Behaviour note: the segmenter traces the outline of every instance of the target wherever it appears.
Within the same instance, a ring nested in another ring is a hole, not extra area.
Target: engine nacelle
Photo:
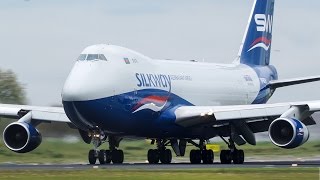
[[[297,147],[305,143],[309,138],[309,132],[306,126],[300,121],[296,119],[288,118],[278,118],[271,123],[269,127],[269,136],[273,144],[274,144],[279,147],[288,149],[292,149]]]
[[[42,137],[41,135],[36,128],[29,124],[25,123],[18,122],[14,122],[14,123],[9,124],[5,129],[3,133],[3,139],[6,146],[11,150],[18,153],[24,153],[32,151],[40,145],[42,141]]]

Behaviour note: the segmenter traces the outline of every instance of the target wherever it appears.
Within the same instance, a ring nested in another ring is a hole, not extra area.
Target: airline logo
[[[160,74],[140,73],[135,73],[135,75],[137,82],[137,87],[143,89],[158,90],[162,92],[160,93],[154,93],[156,94],[160,94],[156,96],[155,95],[149,96],[147,96],[139,100],[136,104],[132,109],[132,113],[135,113],[145,109],[151,110],[155,112],[159,112],[163,110],[166,106],[168,103],[169,98],[171,93],[172,85],[172,81],[192,81],[192,77],[189,75],[172,75]]]
[[[155,112],[160,112],[165,106],[166,105],[169,98],[169,96],[149,96],[142,99],[133,107],[132,111],[134,111],[131,113],[135,113],[139,111],[147,109],[151,110]]]
[[[171,93],[171,78],[169,75],[161,74],[156,74],[140,73],[136,73],[135,75],[138,83],[137,84],[138,87],[142,88],[157,89],[161,89],[167,91],[167,92],[168,93],[163,96],[148,96],[139,100],[132,110],[132,114],[138,112],[142,110],[147,110],[145,109],[151,110],[155,112],[159,112],[164,109],[168,101],[169,97]]]
[[[268,39],[264,37],[260,37],[258,38],[252,43],[250,47],[251,47],[248,51],[248,52],[253,50],[254,49],[258,48],[262,48],[266,51],[268,51],[270,47],[271,43],[271,40]]]
[[[271,34],[272,32],[273,16],[271,15],[259,14],[255,14],[254,18],[256,25],[256,30],[259,32],[268,33],[266,34]],[[252,43],[248,52],[253,50],[254,49],[258,48],[262,48],[266,51],[268,51],[270,48],[271,42],[272,41],[267,38],[262,36],[254,40],[254,42]]]
[[[139,87],[157,88],[167,88],[171,89],[171,79],[169,75],[159,74],[150,74],[140,73],[136,73],[136,78],[138,82],[137,85]]]
[[[299,128],[298,130],[298,134],[299,136],[303,136],[304,134],[303,128]]]
[[[273,16],[271,15],[260,14],[256,14],[254,18],[255,20],[255,24],[256,22],[257,27],[256,27],[258,32],[263,32],[272,33]]]

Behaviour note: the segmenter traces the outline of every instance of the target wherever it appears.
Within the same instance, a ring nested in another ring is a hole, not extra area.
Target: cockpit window
[[[107,61],[106,57],[102,54],[80,54],[79,58],[77,59],[80,61],[88,60],[87,61],[102,60]]]
[[[106,57],[102,54],[99,54],[99,58],[100,60],[104,60],[107,61]]]
[[[80,61],[86,60],[87,55],[85,54],[80,54],[80,56],[78,58],[79,62]]]
[[[98,54],[88,54],[87,58],[85,59],[89,61],[92,60],[98,60]]]

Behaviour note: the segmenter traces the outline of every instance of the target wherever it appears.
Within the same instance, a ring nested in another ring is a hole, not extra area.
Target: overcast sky
[[[239,48],[253,1],[253,0],[240,1],[230,0],[160,0],[100,0],[46,0],[1,0],[0,5],[0,50],[1,54],[0,63],[0,69],[12,69],[18,76],[19,80],[26,88],[29,104],[38,105],[46,105],[57,104],[61,102],[61,89],[68,74],[80,52],[87,46],[94,44],[107,43],[123,46],[137,51],[154,58],[166,58],[184,60],[197,59],[209,62],[230,63],[234,60]],[[274,23],[273,49],[271,63],[277,67],[280,78],[287,78],[320,74],[320,0],[301,1],[295,0],[276,0]],[[320,83],[311,84],[279,89],[270,102],[320,99]]]

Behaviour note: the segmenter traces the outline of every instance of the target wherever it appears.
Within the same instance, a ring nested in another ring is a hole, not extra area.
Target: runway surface
[[[176,163],[164,165],[162,164],[151,165],[146,163],[131,163],[117,164],[99,165],[77,164],[51,164],[47,165],[37,164],[0,164],[0,170],[75,170],[98,169],[132,169],[151,170],[182,169],[199,169],[222,168],[280,168],[297,167],[316,168],[320,167],[320,160],[316,160],[314,161],[277,161],[255,162],[248,162],[241,165],[232,165],[234,164],[227,165],[223,165],[219,163],[215,163],[210,165],[202,164],[197,165],[186,163]]]

